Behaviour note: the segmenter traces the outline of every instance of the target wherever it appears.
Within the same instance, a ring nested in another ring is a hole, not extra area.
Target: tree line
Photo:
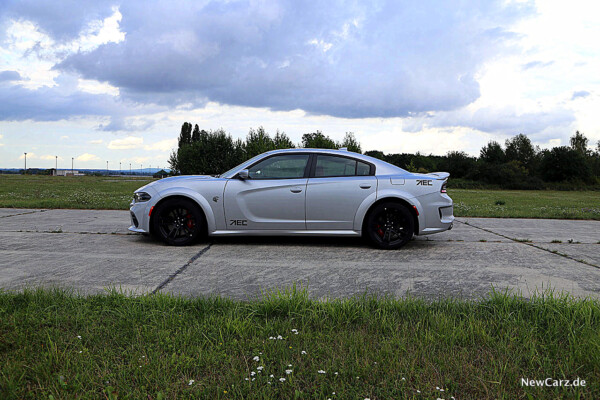
[[[172,153],[169,159],[169,164],[173,173],[186,175],[195,174],[215,175],[220,174],[255,156],[271,150],[293,148],[320,148],[337,149],[343,147],[347,147],[349,151],[361,153],[361,148],[353,133],[347,132],[342,142],[337,142],[319,131],[302,135],[302,143],[297,145],[283,132],[277,131],[272,138],[263,127],[250,130],[245,140],[234,139],[222,129],[208,131],[199,129],[197,123],[193,128],[191,123],[185,122],[182,126],[178,141],[178,149]]]
[[[538,146],[534,146],[526,135],[520,134],[506,140],[504,146],[493,140],[481,148],[479,157],[473,157],[462,151],[450,151],[444,156],[404,153],[385,154],[378,150],[366,151],[365,155],[378,158],[412,172],[424,173],[438,171],[447,171],[465,187],[483,185],[509,189],[541,189],[549,187],[565,188],[600,185],[600,140],[594,152],[588,149],[589,140],[578,130],[570,139],[570,145],[541,150]],[[352,132],[348,132],[340,143],[319,131],[303,134],[301,143],[296,144],[283,132],[277,131],[273,137],[262,127],[251,129],[245,139],[234,139],[222,129],[208,131],[200,130],[199,126],[186,122],[182,125],[177,150],[172,152],[169,163],[173,173],[217,175],[228,170],[250,158],[270,150],[292,148],[320,148],[335,149],[346,147],[350,151],[362,153],[361,146]]]

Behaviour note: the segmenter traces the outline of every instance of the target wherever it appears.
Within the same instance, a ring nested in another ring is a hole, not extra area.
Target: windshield
[[[220,178],[224,178],[226,177],[235,171],[239,169],[241,169],[242,166],[251,164],[253,162],[263,156],[264,156],[264,152],[263,154],[258,155],[242,163],[227,171],[223,173],[218,176]]]

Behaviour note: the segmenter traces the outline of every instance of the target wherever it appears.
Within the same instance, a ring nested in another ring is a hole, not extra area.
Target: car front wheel
[[[375,206],[370,212],[365,225],[366,235],[374,246],[379,248],[388,250],[397,249],[405,245],[414,236],[414,222],[412,214],[404,205],[393,202],[385,202]]]
[[[178,199],[168,200],[162,203],[154,210],[153,223],[153,234],[168,245],[183,246],[194,243],[204,232],[204,218],[200,209],[193,201],[179,198]]]

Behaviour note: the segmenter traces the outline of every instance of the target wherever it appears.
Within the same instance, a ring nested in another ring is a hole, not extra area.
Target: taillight
[[[447,193],[447,181],[443,181],[445,182],[442,184],[440,193]]]

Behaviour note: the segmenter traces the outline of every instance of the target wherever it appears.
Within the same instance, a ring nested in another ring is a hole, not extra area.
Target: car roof
[[[376,158],[346,150],[327,149],[315,148],[293,148],[289,149],[280,149],[269,151],[262,154],[269,155],[285,153],[314,153],[334,155],[350,157],[368,162],[374,164],[376,168],[376,175],[381,175],[396,174],[406,172],[406,171],[396,166]]]

